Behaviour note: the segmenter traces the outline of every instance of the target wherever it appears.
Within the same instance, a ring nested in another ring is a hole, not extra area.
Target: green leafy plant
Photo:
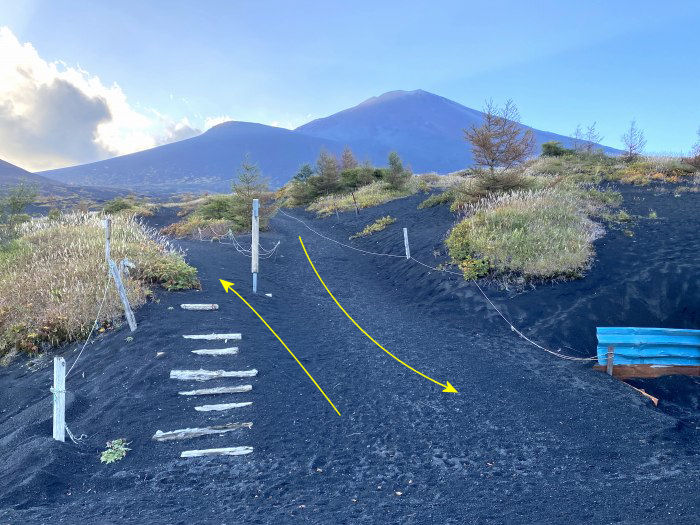
[[[126,446],[131,443],[122,438],[109,441],[106,444],[107,448],[101,454],[100,461],[109,464],[120,460],[124,458],[129,450],[132,450]]]

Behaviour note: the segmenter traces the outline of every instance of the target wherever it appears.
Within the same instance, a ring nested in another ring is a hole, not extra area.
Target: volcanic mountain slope
[[[304,133],[352,145],[353,149],[363,158],[367,157],[376,163],[384,164],[390,151],[397,151],[415,172],[431,172],[446,173],[467,167],[473,163],[470,147],[465,142],[464,129],[480,124],[483,118],[482,112],[466,107],[446,98],[421,90],[409,91],[393,91],[367,100],[359,105],[327,117],[315,120],[298,128]],[[524,129],[532,129],[535,135],[537,152],[543,142],[556,140],[567,146],[573,141],[568,137],[523,126]]]
[[[481,121],[483,114],[440,96],[420,90],[412,91],[394,91],[367,100],[359,105],[324,118],[318,119],[292,130],[245,122],[225,122],[196,137],[128,155],[88,164],[43,172],[46,176],[68,184],[76,184],[138,188],[143,191],[157,192],[210,190],[227,192],[245,153],[249,155],[276,188],[289,180],[303,163],[313,163],[322,148],[338,154],[346,144],[352,148],[359,160],[369,160],[376,165],[385,165],[389,152],[396,150],[415,172],[430,172],[446,173],[467,167],[472,163],[470,148],[465,142],[463,130]],[[560,135],[533,129],[538,146],[547,141],[558,140],[567,146],[572,139]]]
[[[47,176],[71,184],[100,184],[112,187],[137,187],[141,190],[155,192],[212,190],[225,192],[230,191],[231,181],[236,178],[238,168],[246,153],[258,166],[274,187],[281,186],[294,174],[301,164],[314,161],[322,148],[339,154],[343,146],[333,141],[309,136],[295,131],[253,123],[231,121],[216,126],[196,137],[131,154],[89,164],[43,172]]]

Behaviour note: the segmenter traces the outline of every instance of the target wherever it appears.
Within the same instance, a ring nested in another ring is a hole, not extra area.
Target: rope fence
[[[582,362],[597,361],[597,357],[586,358],[567,355],[547,348],[539,344],[528,337],[519,330],[502,312],[488,296],[476,280],[469,281],[474,284],[480,293],[488,303],[510,328],[515,333],[520,337],[535,347],[561,359]],[[324,235],[312,228],[304,221],[287,213],[280,208],[278,211],[287,217],[299,222],[316,235],[324,239],[349,249],[368,255],[406,259],[406,255],[400,255],[367,251],[341,242]],[[438,272],[455,275],[462,277],[462,273],[434,267],[414,258],[412,255],[407,258],[428,269]]]

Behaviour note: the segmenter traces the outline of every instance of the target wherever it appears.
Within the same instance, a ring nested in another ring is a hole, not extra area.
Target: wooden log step
[[[229,347],[231,348],[211,349],[206,349],[192,350],[192,353],[199,355],[217,356],[226,355],[233,355],[238,354],[238,347]]]
[[[217,304],[181,304],[180,307],[185,310],[200,311],[204,311],[217,310],[220,306]]]
[[[183,391],[177,393],[180,395],[188,396],[203,395],[211,395],[224,394],[237,393],[248,392],[252,390],[252,385],[237,385],[239,386],[225,387],[210,388],[204,389],[200,389],[188,391]]]
[[[206,405],[196,406],[194,410],[203,412],[214,411],[221,411],[248,406],[252,405],[252,402],[240,402],[238,403],[227,403]]]
[[[213,333],[211,334],[205,334],[183,335],[184,339],[207,340],[241,340],[241,333],[223,333],[219,334]]]
[[[202,369],[198,370],[171,370],[169,379],[197,381],[203,381],[221,378],[233,378],[252,377],[256,376],[258,372],[256,369],[236,371],[212,370],[207,370]]]
[[[197,450],[182,451],[180,458],[199,457],[221,455],[236,456],[249,454],[253,452],[253,447],[245,446],[241,446],[237,447],[219,448]]]
[[[215,434],[222,434],[243,428],[252,429],[252,422],[246,422],[244,423],[236,422],[227,424],[198,428],[188,428],[165,432],[158,430],[152,437],[153,440],[160,441],[167,441],[187,439]]]

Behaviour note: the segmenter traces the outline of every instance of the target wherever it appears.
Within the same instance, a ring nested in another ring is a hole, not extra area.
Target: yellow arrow
[[[237,295],[256,315],[265,325],[280,342],[303,370],[333,408],[338,415],[341,416],[341,414],[317,382],[300,361],[279,336],[253,307],[233,288],[234,283],[220,279],[222,285],[227,293],[231,291]]]
[[[309,262],[317,277],[330,296],[336,304],[342,311],[361,332],[387,354],[404,366],[421,376],[444,388],[442,392],[455,393],[459,392],[447,380],[445,384],[439,382],[417,370],[406,363],[387,350],[381,345],[364,330],[348,313],[333,295],[319,274],[310,258],[308,253],[300,236],[299,238],[302,248]]]

